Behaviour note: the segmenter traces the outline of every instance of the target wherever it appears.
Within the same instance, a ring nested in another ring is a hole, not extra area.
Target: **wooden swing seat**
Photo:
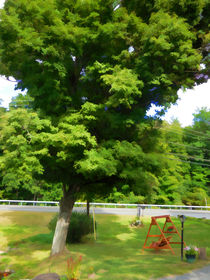
[[[166,238],[161,238],[161,239],[157,241],[153,241],[150,245],[149,248],[159,250],[159,249],[163,249],[168,248],[168,244],[167,241],[169,242],[172,237],[173,236],[170,236]]]

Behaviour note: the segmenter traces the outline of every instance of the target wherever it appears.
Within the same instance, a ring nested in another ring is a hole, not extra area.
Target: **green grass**
[[[160,277],[172,274],[182,274],[196,268],[198,268],[210,263],[210,258],[206,261],[201,261],[197,260],[195,264],[190,264],[180,261],[180,249],[176,246],[175,251],[176,255],[172,255],[169,250],[156,251],[150,250],[141,251],[144,243],[150,222],[149,218],[143,219],[144,227],[140,228],[130,228],[129,221],[134,217],[126,216],[102,215],[96,215],[97,223],[97,241],[94,241],[92,237],[88,237],[84,243],[67,246],[66,252],[58,257],[49,258],[51,244],[53,236],[49,231],[47,227],[49,221],[54,214],[50,213],[8,212],[0,212],[0,251],[9,247],[13,248],[7,253],[0,256],[0,270],[8,267],[14,270],[15,272],[10,279],[19,280],[32,278],[41,273],[54,272],[64,276],[66,269],[66,259],[71,256],[83,256],[81,268],[81,280],[88,279],[88,272],[93,271],[96,275],[94,279],[109,280],[111,279],[118,280],[156,279]],[[187,244],[194,244],[200,247],[206,247],[208,256],[210,256],[209,235],[210,225],[210,221],[190,218],[187,218],[185,225],[185,240]],[[180,230],[180,223],[177,219],[173,219],[176,225]]]

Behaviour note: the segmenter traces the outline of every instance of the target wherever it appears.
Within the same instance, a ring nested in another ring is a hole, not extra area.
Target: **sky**
[[[11,102],[11,98],[17,95],[19,95],[17,94],[22,92],[19,90],[14,90],[15,84],[16,84],[15,82],[11,82],[9,81],[5,78],[1,76],[0,77],[0,96],[1,106],[8,108],[9,103]]]
[[[205,107],[210,110],[210,79],[207,83],[194,87],[194,89],[184,91],[179,90],[178,94],[179,98],[176,104],[171,106],[171,107],[166,113],[163,118],[164,119],[169,122],[173,122],[173,119],[178,119],[182,126],[187,126],[192,124],[193,118],[193,114],[197,111],[203,107]],[[12,97],[17,95],[20,91],[14,91],[15,83],[13,82],[7,81],[5,78],[0,76],[0,99],[2,99],[1,106],[8,108],[8,105]],[[147,114],[152,115],[155,113],[156,107],[152,105],[152,107]],[[3,7],[4,0],[0,0],[0,8]]]
[[[210,109],[210,80],[207,81],[209,82],[194,87],[193,89],[189,89],[184,92],[180,89],[178,92],[179,99],[177,100],[176,104],[172,105],[162,118],[170,123],[175,119],[178,119],[182,126],[184,127],[192,124],[193,120],[193,114],[203,107],[206,107],[209,111]],[[153,105],[148,113],[148,115],[152,115],[154,114],[157,107],[154,106]]]

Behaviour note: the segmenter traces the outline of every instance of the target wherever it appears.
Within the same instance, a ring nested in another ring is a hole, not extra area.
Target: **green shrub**
[[[70,219],[70,224],[67,236],[67,243],[77,243],[81,242],[82,237],[90,233],[94,233],[92,217],[87,215],[85,212],[72,212],[71,221]],[[56,214],[52,219],[49,224],[48,227],[50,230],[54,232],[55,230],[58,214]]]

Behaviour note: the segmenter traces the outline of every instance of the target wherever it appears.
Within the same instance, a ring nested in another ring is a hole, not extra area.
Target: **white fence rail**
[[[147,204],[131,204],[111,203],[90,203],[90,206],[98,207],[119,208],[117,207],[124,208],[135,208],[139,207],[143,209],[176,209],[195,210],[210,210],[210,206],[196,206],[176,205],[167,205]],[[59,202],[57,201],[40,201],[20,200],[0,200],[0,205],[6,204],[7,205],[23,205],[42,206],[59,206]],[[75,206],[85,206],[87,202],[75,202]]]

